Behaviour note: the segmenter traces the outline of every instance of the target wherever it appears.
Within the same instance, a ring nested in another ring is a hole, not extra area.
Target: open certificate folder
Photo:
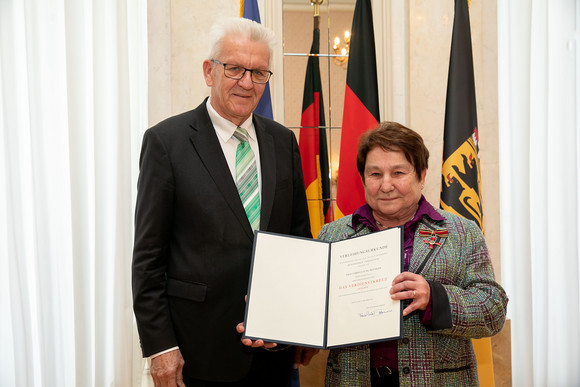
[[[392,301],[389,292],[394,277],[402,271],[402,226],[334,243],[256,231],[246,311],[244,337],[272,342],[320,348],[339,347],[401,338],[402,310],[400,301]]]

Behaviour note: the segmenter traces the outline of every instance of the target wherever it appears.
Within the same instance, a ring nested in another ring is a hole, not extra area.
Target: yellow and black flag
[[[455,0],[455,11],[448,78],[445,120],[441,196],[440,208],[477,222],[480,228],[484,231],[484,221],[481,197],[481,172],[479,154],[479,135],[477,125],[477,118],[469,12],[467,0]]]
[[[455,12],[452,39],[448,80],[445,121],[441,195],[441,208],[477,222],[482,231],[484,230],[484,221],[481,197],[481,172],[479,156],[479,135],[477,125],[477,117],[470,26],[468,0],[455,0]],[[472,339],[477,362],[479,382],[481,386],[494,386],[493,358],[490,338]]]

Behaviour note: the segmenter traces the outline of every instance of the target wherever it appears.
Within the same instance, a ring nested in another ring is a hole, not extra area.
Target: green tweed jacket
[[[417,310],[403,319],[403,338],[398,341],[398,361],[400,386],[478,386],[477,367],[471,339],[491,336],[499,332],[504,324],[508,299],[504,290],[495,280],[490,258],[483,235],[475,223],[445,211],[437,210],[446,220],[436,222],[427,217],[421,219],[415,233],[412,257],[408,271],[421,274],[431,285],[432,309],[432,324],[428,326],[422,324]],[[326,374],[326,386],[370,386],[370,351],[367,345],[330,350]],[[370,229],[361,224],[354,231],[350,215],[324,226],[317,239],[333,242],[370,233]],[[431,249],[425,238],[418,233],[422,229],[424,235],[427,230],[446,230],[449,236],[438,236]]]

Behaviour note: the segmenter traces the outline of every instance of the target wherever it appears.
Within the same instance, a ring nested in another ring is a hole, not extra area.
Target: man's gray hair
[[[274,33],[269,29],[258,23],[252,20],[238,17],[239,18],[225,18],[217,21],[211,28],[209,34],[209,40],[210,50],[207,59],[217,59],[221,51],[222,45],[224,38],[230,35],[239,36],[244,36],[253,41],[263,42],[268,45],[270,56],[270,62],[271,64],[274,47],[276,42]]]

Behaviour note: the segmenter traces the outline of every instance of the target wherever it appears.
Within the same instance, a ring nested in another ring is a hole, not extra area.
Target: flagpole
[[[314,18],[319,17],[320,9],[320,4],[321,6],[324,2],[324,0],[310,0],[311,5],[314,5]],[[315,25],[315,29],[319,27]]]
[[[314,29],[319,29],[320,27],[320,7],[324,2],[324,0],[310,0],[311,4],[314,5],[314,10],[313,25]]]

